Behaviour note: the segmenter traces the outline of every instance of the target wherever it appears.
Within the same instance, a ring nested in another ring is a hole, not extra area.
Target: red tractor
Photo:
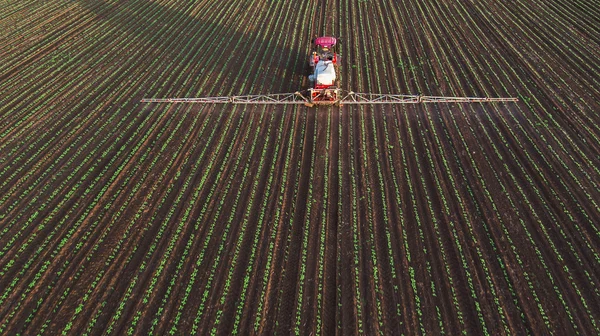
[[[334,49],[337,42],[337,38],[325,36],[313,39],[314,49],[309,59],[310,73],[308,77],[310,85],[308,98],[312,104],[330,105],[339,101],[340,90],[337,80],[337,71],[338,57]]]

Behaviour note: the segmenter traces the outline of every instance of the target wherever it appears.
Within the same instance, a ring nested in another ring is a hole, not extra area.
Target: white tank
[[[324,61],[325,60],[321,60],[316,64],[313,80],[316,79],[316,84],[323,85],[335,85],[336,75],[334,66],[333,62],[328,60]]]

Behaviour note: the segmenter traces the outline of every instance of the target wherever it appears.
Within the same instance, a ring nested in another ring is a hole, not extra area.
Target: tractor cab
[[[336,38],[326,36],[324,37],[313,38],[312,43],[314,44],[312,52],[310,56],[309,64],[310,66],[310,74],[314,73],[315,68],[320,61],[329,61],[336,65],[338,61],[338,57],[335,51],[335,47],[338,41]]]
[[[321,37],[314,39],[314,43],[315,51],[320,60],[332,61],[335,65],[337,62],[337,56],[335,52],[335,47],[337,42],[336,38],[332,37],[324,36],[326,37]]]

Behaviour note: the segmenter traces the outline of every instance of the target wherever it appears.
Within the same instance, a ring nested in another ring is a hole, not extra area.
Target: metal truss
[[[339,103],[344,105],[349,104],[405,104],[428,103],[466,103],[489,102],[517,102],[519,98],[500,98],[478,97],[453,97],[433,96],[411,95],[387,94],[357,93],[353,92],[347,92],[339,102]]]
[[[339,103],[344,105],[349,104],[410,104],[419,103],[420,96],[416,95],[385,94],[359,93],[349,91],[342,98]]]
[[[146,103],[230,103],[230,97],[204,97],[202,98],[145,98],[140,101]]]
[[[453,97],[431,96],[419,96],[419,102],[424,103],[438,103],[442,102],[453,103],[467,103],[488,102],[517,102],[519,98],[500,98],[478,97]]]
[[[236,104],[301,104],[308,103],[308,99],[299,92],[292,93],[271,94],[259,95],[230,96],[230,102]]]
[[[517,102],[519,98],[500,98],[478,97],[454,97],[432,96],[389,94],[357,93],[354,92],[337,89],[340,93],[341,99],[329,103],[334,104],[348,105],[355,104],[407,104],[430,103],[474,103],[497,102]],[[240,104],[304,104],[310,106],[316,102],[312,102],[299,91],[292,93],[286,93],[254,95],[193,98],[144,98],[140,102],[149,103],[210,103],[221,104],[225,103]]]
[[[221,103],[244,104],[303,104],[308,103],[308,99],[299,92],[292,93],[269,94],[259,95],[228,96],[218,97],[190,98],[145,98],[141,100],[141,102],[148,103]]]

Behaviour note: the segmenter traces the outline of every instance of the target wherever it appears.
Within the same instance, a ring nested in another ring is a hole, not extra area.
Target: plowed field
[[[580,0],[451,1],[417,0],[255,1],[120,0],[108,1],[0,1],[0,334],[305,334],[557,334],[600,334],[600,9],[597,2]],[[142,97],[192,97],[294,92],[302,86],[311,39],[315,34],[341,37],[341,88],[358,92],[467,96],[519,97],[519,103],[436,104],[308,108],[304,106],[139,103]]]

